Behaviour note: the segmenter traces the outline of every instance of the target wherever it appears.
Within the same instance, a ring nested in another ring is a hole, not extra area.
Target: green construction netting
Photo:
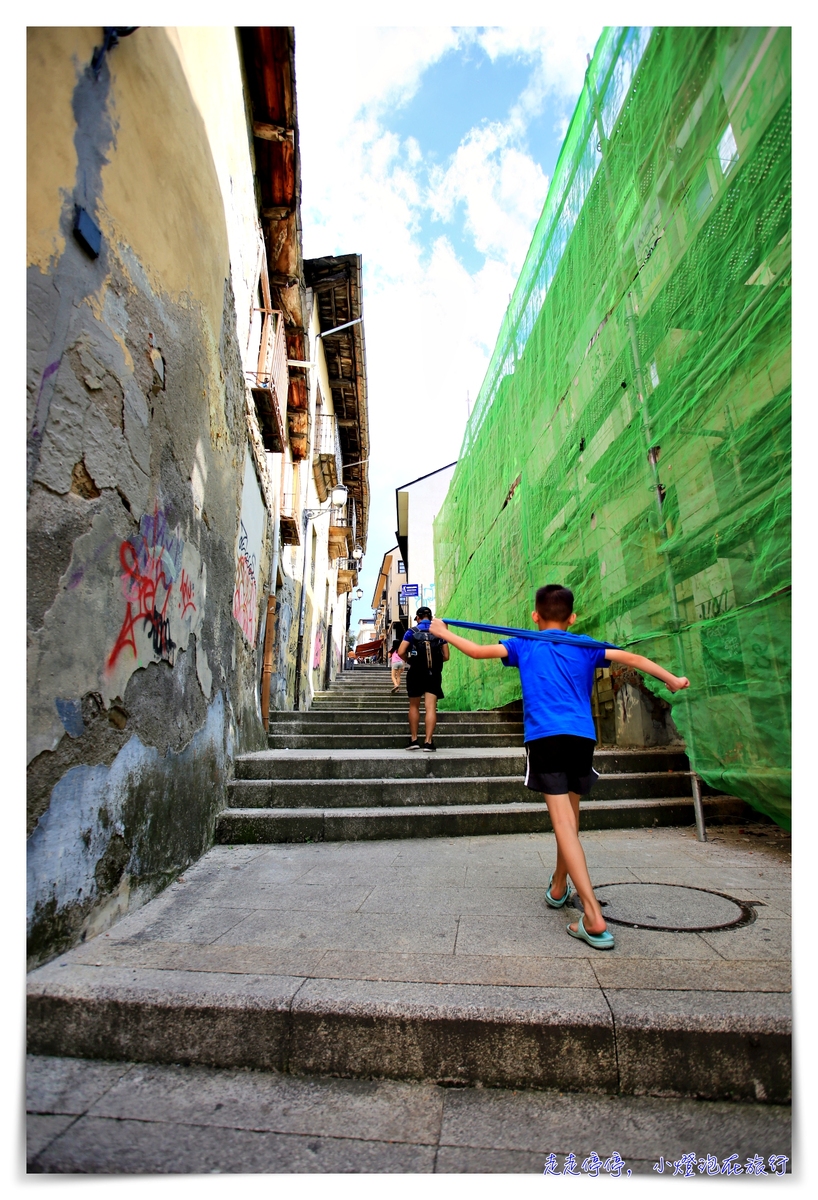
[[[537,586],[557,581],[575,590],[578,630],[638,651],[691,678],[691,689],[672,696],[651,678],[649,687],[670,702],[694,769],[714,788],[742,797],[786,827],[790,818],[790,292],[791,82],[789,30],[759,28],[619,28],[606,30],[597,47],[527,256],[469,423],[449,493],[435,524],[437,610],[453,618],[518,626],[527,624]],[[454,654],[446,670],[447,708],[497,708],[520,696],[518,675]]]

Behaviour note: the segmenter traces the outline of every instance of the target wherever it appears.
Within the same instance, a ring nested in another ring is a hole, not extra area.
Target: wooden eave
[[[300,153],[295,80],[295,35],[292,27],[240,27],[239,34],[249,102],[248,132],[253,150],[258,206],[265,242],[273,307],[283,311],[288,359],[309,360],[306,326],[306,296],[302,250]],[[303,372],[296,368],[291,374],[287,402],[288,434],[294,459],[303,459],[307,453],[308,386]]]
[[[356,540],[365,551],[370,500],[368,470],[369,444],[368,408],[365,343],[363,321],[322,339],[334,409],[337,421],[344,469],[344,482],[356,504]],[[312,290],[322,333],[361,317],[363,313],[362,262],[360,254],[349,254],[306,260],[304,264],[305,282]]]

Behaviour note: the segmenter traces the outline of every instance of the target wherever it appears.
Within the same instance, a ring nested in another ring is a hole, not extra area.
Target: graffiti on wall
[[[323,650],[323,638],[324,634],[323,627],[318,627],[315,638],[312,666],[314,670],[320,668]]]
[[[122,542],[119,551],[122,595],[125,601],[125,611],[120,629],[106,662],[106,673],[111,673],[127,662],[135,667],[151,661],[166,661],[172,665],[178,647],[187,645],[188,635],[200,625],[203,588],[201,562],[195,549],[187,547],[178,529],[171,529],[165,512],[157,503],[152,512],[142,516],[138,533]]]
[[[239,546],[237,558],[235,586],[233,600],[233,614],[248,641],[253,645],[255,638],[257,610],[257,575],[258,565],[256,557],[250,550],[248,534],[243,520],[240,524]]]
[[[156,506],[152,514],[141,517],[139,534],[121,543],[119,555],[122,571],[122,587],[127,609],[120,631],[107,663],[109,669],[115,665],[121,653],[129,649],[138,658],[137,636],[140,631],[149,637],[154,655],[172,663],[175,644],[170,635],[169,607],[175,584],[181,572],[182,540],[168,529],[165,514]]]
[[[236,568],[232,612],[250,646],[255,644],[258,626],[260,560],[267,516],[266,509],[259,486],[249,446],[246,451],[245,467],[236,557]]]

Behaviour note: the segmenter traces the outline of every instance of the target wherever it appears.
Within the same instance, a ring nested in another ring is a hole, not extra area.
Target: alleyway
[[[299,32],[298,88],[294,27],[31,27],[28,32],[27,305],[27,1055],[29,1170],[35,1173],[262,1172],[577,1173],[731,1174],[781,1174],[790,1161],[791,1041],[791,28],[595,26],[586,13],[566,42],[555,30],[452,27]],[[524,635],[502,647],[425,641],[424,613],[487,636]],[[582,909],[577,896],[545,900],[557,860],[552,814],[566,864],[595,924],[566,935]],[[408,689],[460,708],[438,713],[409,748]],[[419,368],[405,365],[419,295],[429,330]],[[586,786],[579,813],[592,897],[565,794]],[[338,62],[356,77],[341,97]],[[499,204],[488,241],[480,220]]]
[[[217,845],[158,898],[104,934],[29,975],[29,1049],[38,1055],[208,1066],[229,1070],[209,1077],[205,1096],[235,1086],[272,1090],[301,1086],[275,1075],[249,1078],[228,1073],[241,1067],[300,1076],[349,1076],[619,1095],[629,1121],[651,1095],[774,1103],[789,1101],[789,837],[770,823],[711,826],[708,843],[695,841],[690,799],[596,800],[586,806],[621,824],[635,824],[633,804],[681,806],[684,827],[607,828],[588,818],[585,854],[618,939],[615,953],[601,956],[565,935],[566,913],[547,909],[542,898],[554,860],[551,832],[425,837],[428,819],[477,822],[533,819],[530,805],[505,792],[520,782],[492,771],[520,753],[504,745],[445,749],[445,730],[461,728],[445,714],[436,756],[373,746],[356,751],[342,733],[334,751],[282,748],[244,759],[239,770],[262,766],[267,779],[238,780],[232,791],[246,805],[249,790],[262,808],[232,808],[220,818],[221,839],[249,831],[260,843]],[[91,1115],[69,1128],[39,1086],[30,1103],[60,1137],[41,1163],[68,1164]],[[285,1145],[261,1152],[265,1170],[339,1169],[365,1150],[342,1147],[312,1167]],[[377,672],[338,683],[322,705],[384,704]],[[457,1158],[434,1157],[439,1133],[419,1135],[420,1158],[381,1157],[372,1169],[456,1169]],[[377,1093],[398,1106],[417,1096],[439,1114],[444,1093],[428,1084],[418,1091],[396,1083]],[[355,728],[397,722],[382,738],[402,737],[397,703],[385,710],[358,708]],[[513,1169],[529,1170],[536,1143],[511,1146],[494,1132],[480,1151],[519,1149]],[[334,1137],[322,1099],[308,1122],[310,1135]],[[189,1087],[179,1072],[151,1074],[151,1088]],[[46,1082],[78,1067],[43,1060],[36,1070]],[[631,1155],[668,1154],[658,1117],[653,1143]],[[770,1118],[768,1154],[780,1152],[780,1116]],[[402,837],[384,837],[383,820],[401,821]],[[333,1097],[332,1085],[320,1083],[304,1095]],[[418,785],[430,791],[426,808],[413,797]],[[204,1120],[197,1101],[182,1122]],[[768,1111],[748,1109],[749,1130]],[[272,742],[308,736],[276,730]],[[318,788],[321,810],[304,806]],[[228,1151],[218,1169],[236,1170]],[[306,840],[264,844],[283,835]],[[182,1120],[172,1105],[164,1119]],[[269,1129],[288,1130],[276,1117]]]

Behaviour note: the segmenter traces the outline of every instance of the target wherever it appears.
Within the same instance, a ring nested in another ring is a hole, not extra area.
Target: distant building
[[[372,608],[375,615],[375,637],[382,641],[382,657],[385,659],[395,643],[399,644],[408,626],[408,612],[405,598],[401,594],[401,588],[406,582],[406,567],[397,545],[384,555],[372,600]]]
[[[356,635],[354,643],[356,647],[364,643],[372,641],[375,636],[375,623],[373,618],[361,618],[358,623],[359,627]]]
[[[314,693],[327,687],[341,666],[350,616],[349,594],[357,583],[359,559],[366,547],[369,502],[368,469],[369,445],[361,256],[350,254],[310,260],[303,262],[309,352],[297,346],[288,352],[292,400],[299,406],[290,413],[290,446],[272,457],[280,484],[280,550],[275,590],[269,602],[276,619],[266,646],[265,667],[270,670],[269,709],[309,708]],[[333,506],[332,490],[341,483],[348,491],[345,505]]]
[[[418,607],[425,605],[435,611],[436,589],[433,538],[433,523],[444,501],[457,463],[453,462],[446,466],[403,485],[396,490],[397,522],[396,536],[402,559],[407,571],[406,582],[418,585],[418,595],[408,599],[407,619],[411,622]]]

